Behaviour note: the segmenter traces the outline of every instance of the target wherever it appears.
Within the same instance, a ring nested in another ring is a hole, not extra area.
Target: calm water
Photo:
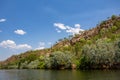
[[[102,71],[98,70],[90,71],[85,71],[69,70],[0,70],[0,80],[120,80],[120,71]]]

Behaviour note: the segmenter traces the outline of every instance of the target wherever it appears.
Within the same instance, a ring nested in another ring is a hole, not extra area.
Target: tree
[[[114,20],[118,17],[116,15],[112,15],[111,18],[113,20]]]
[[[62,69],[71,68],[71,59],[70,55],[68,55],[62,52],[59,51],[52,53],[48,59],[47,57],[45,63],[46,61],[46,68],[57,69]]]
[[[111,67],[114,63],[115,53],[114,44],[109,42],[106,42],[106,40],[100,39],[98,40],[97,40],[95,44],[90,45],[86,45],[83,47],[82,54],[80,60],[80,68],[86,68],[84,69],[89,68],[96,68],[94,69],[99,68],[111,68]],[[85,67],[86,66],[88,67]]]

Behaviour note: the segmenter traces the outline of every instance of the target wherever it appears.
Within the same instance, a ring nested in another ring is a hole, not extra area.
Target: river
[[[120,71],[118,70],[103,70],[105,71],[101,70],[90,70],[92,71],[88,70],[83,71],[77,70],[0,70],[0,80],[120,80]]]

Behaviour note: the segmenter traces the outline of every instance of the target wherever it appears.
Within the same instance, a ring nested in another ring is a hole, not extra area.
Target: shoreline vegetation
[[[111,17],[104,21],[103,21],[94,28],[87,30],[83,32],[80,32],[80,34],[77,34],[73,36],[69,36],[68,38],[60,39],[55,45],[51,46],[51,48],[40,50],[32,51],[28,51],[24,53],[18,55],[14,55],[7,59],[8,60],[2,61],[0,63],[0,69],[79,69],[83,70],[100,69],[120,69],[120,16],[112,15]]]

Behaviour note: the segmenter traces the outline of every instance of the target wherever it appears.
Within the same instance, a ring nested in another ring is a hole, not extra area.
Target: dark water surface
[[[120,80],[120,71],[118,70],[111,70],[107,71],[97,70],[86,71],[72,70],[0,70],[0,80]]]

